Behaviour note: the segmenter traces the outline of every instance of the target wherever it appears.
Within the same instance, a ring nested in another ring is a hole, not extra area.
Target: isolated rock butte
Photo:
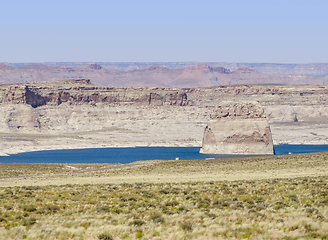
[[[202,148],[199,152],[210,154],[233,154],[248,155],[267,154],[269,155],[274,153],[271,133],[269,125],[265,117],[264,111],[260,104],[256,102],[242,102],[238,103],[234,102],[222,102],[218,108],[213,113],[209,122],[204,131],[203,144]]]

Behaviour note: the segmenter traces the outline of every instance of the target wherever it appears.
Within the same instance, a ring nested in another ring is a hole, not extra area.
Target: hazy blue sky
[[[328,1],[313,0],[309,1],[295,0],[256,0],[197,1],[187,0],[183,1],[139,0],[130,1],[126,0],[108,1],[98,0],[0,0],[0,62],[67,62],[71,61],[98,62],[166,61],[251,62],[303,63],[314,62],[328,62]]]

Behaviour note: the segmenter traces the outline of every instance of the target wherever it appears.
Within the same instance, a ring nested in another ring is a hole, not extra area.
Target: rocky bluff
[[[88,80],[70,80],[0,85],[0,153],[7,154],[26,151],[69,148],[155,146],[201,146],[204,130],[214,112],[224,101],[245,102],[258,102],[263,108],[271,130],[274,144],[286,143],[295,144],[328,144],[328,87],[316,85],[239,85],[219,86],[203,88],[182,88],[178,89],[159,87],[101,87],[94,85]]]
[[[141,88],[135,87],[120,87],[116,88],[112,87],[101,87],[93,85],[88,79],[82,79],[80,80],[72,80],[56,81],[37,83],[16,84],[6,85],[0,85],[0,103],[11,104],[27,104],[35,108],[45,105],[57,106],[63,103],[71,104],[95,104],[99,103],[118,104],[154,105],[158,106],[163,105],[170,105],[183,106],[188,105],[187,95],[184,91],[174,90],[168,88],[146,87]]]
[[[269,124],[266,119],[263,109],[259,103],[255,102],[222,102],[212,114],[209,124],[206,126],[203,139],[203,145],[200,151],[201,153],[214,154],[238,154],[242,155],[249,154],[273,154],[273,143]]]

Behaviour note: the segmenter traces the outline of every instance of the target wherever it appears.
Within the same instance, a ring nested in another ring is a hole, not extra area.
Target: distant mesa
[[[249,68],[243,67],[242,67],[237,69],[233,72],[236,73],[252,73],[257,72]]]
[[[90,64],[86,66],[90,69],[98,70],[102,69],[102,66],[98,64]]]
[[[140,70],[143,71],[153,71],[160,70],[158,71],[164,70],[164,71],[168,70],[166,67],[154,66],[151,65],[151,66],[146,67],[139,70],[140,72]]]
[[[91,79],[92,83],[98,86],[123,87],[158,87],[181,88],[206,87],[230,85],[259,84],[307,84],[328,85],[328,77],[313,77],[300,74],[296,75],[282,75],[261,73],[251,66],[245,68],[245,64],[238,64],[232,68],[226,68],[227,64],[221,66],[216,64],[200,64],[196,65],[164,63],[159,65],[148,63],[126,63],[126,69],[112,68],[107,66],[117,66],[121,65],[107,65],[104,63],[74,63],[76,64],[64,63],[61,66],[55,63],[51,65],[33,64],[21,64],[17,67],[0,63],[0,84],[7,84],[33,82],[40,82],[67,79]],[[141,66],[136,69],[131,66]],[[324,65],[321,68],[324,74]]]
[[[228,74],[232,73],[230,70],[223,67],[215,67],[211,68],[211,71],[224,74]]]
[[[272,137],[269,124],[268,123],[265,116],[264,111],[260,104],[256,102],[222,102],[212,114],[209,122],[205,129],[203,139],[203,145],[200,151],[201,153],[214,154],[225,154],[248,155],[270,155],[274,154]]]

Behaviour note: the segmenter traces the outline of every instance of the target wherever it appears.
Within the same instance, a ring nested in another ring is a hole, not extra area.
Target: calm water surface
[[[158,159],[163,160],[171,160],[178,157],[182,160],[191,160],[211,158],[216,158],[239,157],[234,155],[213,155],[201,154],[199,153],[200,147],[138,147],[134,148],[96,148],[84,149],[62,150],[58,150],[42,151],[22,153],[4,157],[0,157],[0,162],[7,163],[13,162],[20,163],[128,163],[141,160],[154,160]],[[276,145],[274,147],[276,155],[289,154],[316,152],[323,152],[328,151],[328,145]]]

